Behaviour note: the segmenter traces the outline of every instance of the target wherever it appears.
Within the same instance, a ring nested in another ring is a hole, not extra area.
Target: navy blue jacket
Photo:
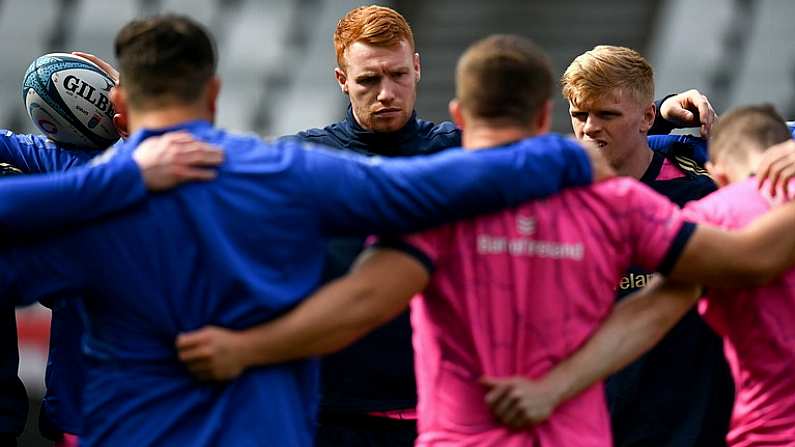
[[[407,310],[398,317],[347,348],[323,359],[321,372],[322,382],[321,411],[345,412],[358,414],[375,411],[414,408],[416,404],[416,387],[409,315]],[[416,111],[403,128],[394,133],[377,133],[363,129],[356,121],[349,106],[344,120],[321,129],[311,129],[292,136],[303,141],[315,143],[366,155],[394,156],[425,155],[461,145],[461,134],[452,122],[443,122],[438,125],[416,118]],[[327,245],[323,280],[326,282],[344,275],[363,248],[366,239],[359,237],[331,239]]]
[[[639,445],[681,447],[713,447],[724,446],[733,402],[733,383],[723,352],[721,339],[713,332],[693,309],[649,352],[606,381],[606,389],[616,447],[627,447]],[[700,165],[707,153],[704,140],[688,136],[651,136],[648,142],[655,151],[652,161],[641,181],[680,206],[692,200],[698,200],[717,188]],[[651,276],[650,272],[633,267],[624,276],[617,289],[619,299],[645,286]],[[673,179],[657,178],[666,159],[678,167],[686,175]]]

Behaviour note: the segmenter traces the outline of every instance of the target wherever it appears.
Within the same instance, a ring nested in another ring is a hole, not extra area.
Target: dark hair
[[[729,156],[746,160],[749,150],[762,151],[773,145],[786,141],[791,138],[790,132],[784,120],[771,104],[759,104],[739,107],[734,109],[722,117],[714,127],[709,144],[710,157],[714,163],[720,158]]]
[[[456,95],[463,108],[474,117],[489,120],[525,125],[536,116],[545,102],[550,99],[553,87],[553,79],[548,59],[543,50],[527,38],[515,35],[493,35],[475,43],[466,50],[459,60],[456,71]]]
[[[152,17],[132,20],[119,31],[115,41],[115,52],[119,65],[121,84],[127,93],[130,105],[138,109],[149,108],[169,103],[192,103],[200,97],[208,81],[214,76],[216,67],[216,53],[213,40],[203,26],[187,17],[176,15],[160,15]]]

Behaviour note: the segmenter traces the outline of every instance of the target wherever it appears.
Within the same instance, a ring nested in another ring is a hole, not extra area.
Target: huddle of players
[[[727,235],[685,222],[685,218],[732,227],[748,223],[721,220],[720,212],[736,216],[726,194],[684,213],[633,181],[622,179],[528,203],[512,210],[399,239],[381,239],[350,275],[331,284],[278,320],[234,332],[214,326],[180,336],[177,342],[180,358],[200,378],[229,380],[257,400],[250,376],[261,369],[243,369],[325,353],[338,348],[405,309],[411,296],[425,288],[427,295],[413,304],[421,445],[472,443],[476,445],[609,445],[610,433],[601,388],[590,385],[646,349],[691,306],[696,295],[686,285],[663,283],[623,302],[588,346],[537,384],[516,376],[540,377],[582,345],[611,311],[613,291],[629,266],[666,273],[672,278],[713,286],[744,285],[765,279],[791,265],[792,242],[779,236],[795,217],[785,208],[743,232]],[[461,143],[465,149],[497,148],[477,154],[480,160],[539,144],[559,157],[536,160],[553,186],[525,188],[542,195],[557,191],[554,162],[577,166],[563,140],[536,136],[548,130],[552,78],[543,53],[521,37],[493,37],[473,45],[461,59],[456,73],[457,97],[450,111],[463,136],[449,122],[437,126],[415,118],[413,104],[420,69],[409,27],[401,17],[389,8],[369,7],[353,10],[340,21],[335,39],[338,56],[337,80],[352,102],[345,121],[295,137],[367,154],[400,155],[435,152]],[[651,69],[637,53],[623,48],[598,47],[576,59],[562,78],[577,138],[597,144],[619,174],[637,178],[681,204],[711,192],[714,187],[694,160],[703,155],[703,142],[685,137],[645,138],[656,119]],[[725,434],[731,396],[719,343],[693,312],[676,327],[688,341],[669,341],[670,349],[649,354],[630,377],[615,376],[611,404],[616,441],[620,445],[720,445]],[[315,203],[322,218],[336,220],[323,234],[359,236],[329,242],[330,260],[324,280],[340,275],[363,247],[364,235],[416,229],[463,216],[432,193],[459,192],[455,183],[475,180],[457,170],[428,183],[431,168],[459,166],[441,157],[390,166],[386,177],[326,160],[303,160],[300,150],[286,140],[275,146],[283,156],[262,160],[256,152],[233,157],[223,174],[254,162],[298,163],[306,174],[337,167],[341,177],[311,184],[329,203]],[[401,436],[411,444],[416,432],[410,411],[415,405],[407,313],[374,337],[326,362],[318,445],[382,445]],[[252,439],[264,444],[311,443],[311,425],[271,421],[261,433],[245,423],[260,424],[263,413],[208,417],[196,428],[213,433],[191,437],[179,429],[192,408],[170,409],[173,424],[148,425],[158,412],[135,409],[152,401],[130,398],[123,412],[113,413],[110,399],[125,399],[125,386],[89,370],[92,385],[121,388],[91,403],[90,412],[110,412],[84,428],[86,444],[186,441],[190,444]],[[720,126],[710,149],[717,177],[739,182],[756,170],[761,149],[789,138],[786,127],[768,109],[752,107]],[[180,94],[154,107],[144,90],[165,88],[132,58],[119,54],[125,89],[116,89],[117,110],[127,110],[131,128],[178,127],[231,150],[266,144],[224,136],[200,122],[153,122],[150,112],[158,107],[185,112]],[[230,302],[225,287],[210,303],[235,309],[231,314],[193,315],[177,322],[158,321],[151,329],[175,334],[210,323],[241,329],[275,317],[311,292],[321,280],[318,263],[311,264],[314,275],[291,284],[290,299],[261,309]],[[761,401],[740,386],[730,443],[743,446],[744,438],[766,436],[786,444],[787,395],[776,382]],[[166,361],[174,352],[137,359],[133,348],[152,349],[157,340],[147,340],[140,346],[115,339],[113,331],[118,307],[88,296],[91,327],[86,345],[120,365],[153,368],[147,361]],[[196,26],[189,21],[167,17],[128,24],[119,37],[173,32]],[[213,56],[204,60],[193,84],[205,86],[199,97],[208,103],[217,93]],[[49,271],[65,250],[36,246],[51,258],[44,262],[24,248],[18,257],[33,272]],[[512,195],[511,202],[483,205],[490,196],[478,195],[460,203],[471,213],[492,210],[529,198]],[[270,411],[314,412],[311,395],[299,404],[269,397]],[[199,393],[194,399],[231,399],[180,376],[171,392],[185,387]],[[103,241],[103,231],[143,219],[131,211],[115,225],[83,231],[80,241]],[[732,370],[747,372],[760,358],[736,347]],[[522,428],[543,418],[561,401],[585,389],[585,393],[560,406],[545,425],[514,432],[495,423]],[[301,247],[299,225],[272,235],[280,244]],[[178,241],[234,259],[240,255],[204,247],[202,235],[190,235]],[[190,203],[208,184],[175,191],[178,203]],[[391,182],[396,179],[417,180],[409,202]],[[196,269],[207,283],[224,276],[197,259]],[[277,283],[300,263],[258,274]],[[41,299],[42,288],[23,287],[13,299]],[[230,218],[217,228],[242,232],[257,231]],[[328,197],[329,185],[350,187],[351,198]],[[762,339],[784,340],[781,348],[791,356],[784,327]],[[307,395],[312,393],[311,375],[293,371]],[[746,304],[739,315],[750,319],[754,308],[770,310],[759,301]],[[373,192],[357,192],[353,179],[363,174]],[[275,296],[262,285],[237,291],[244,302],[255,290]],[[121,147],[130,150],[153,132],[142,131]],[[167,203],[157,216],[172,224],[175,212]],[[211,107],[198,113],[177,115],[211,121]],[[92,291],[129,305],[120,292]],[[157,239],[152,254],[178,242]],[[701,98],[701,117],[710,125],[709,105]],[[107,376],[117,371],[107,365],[90,365]],[[141,262],[130,255],[126,272],[134,272]],[[778,126],[775,139],[753,141]],[[745,175],[736,175],[738,159],[747,165]],[[80,269],[67,276],[76,290]],[[619,337],[628,326],[643,334]],[[298,431],[280,439],[272,430]],[[784,365],[774,379],[781,380],[791,368]],[[7,285],[27,281],[8,274]],[[172,308],[151,311],[174,318]],[[680,106],[700,99],[690,92]],[[267,369],[268,374],[287,374],[282,367]],[[358,368],[376,376],[351,376]],[[202,37],[201,28],[180,37]],[[762,201],[752,218],[768,209]],[[748,198],[758,193],[743,183]],[[710,309],[724,302],[709,297]],[[588,183],[574,173],[572,184]],[[317,253],[317,243],[301,248]],[[253,248],[263,239],[250,235]],[[675,380],[659,377],[684,372]],[[614,340],[638,340],[634,346]],[[268,196],[256,208],[267,208]]]

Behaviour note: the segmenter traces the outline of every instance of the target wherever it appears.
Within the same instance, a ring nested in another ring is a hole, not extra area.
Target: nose
[[[583,132],[587,135],[592,136],[597,133],[602,129],[602,124],[600,120],[592,114],[589,114],[586,120],[583,128]]]
[[[392,81],[388,79],[384,79],[381,85],[377,99],[380,103],[388,104],[395,100],[396,94],[395,89],[396,87]]]

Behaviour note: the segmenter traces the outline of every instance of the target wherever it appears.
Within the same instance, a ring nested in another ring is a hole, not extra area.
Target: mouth
[[[607,142],[603,140],[597,139],[586,139],[585,141],[596,146],[601,149],[607,146]]]
[[[391,116],[399,114],[402,110],[398,108],[384,108],[374,112],[374,115],[379,116]]]

